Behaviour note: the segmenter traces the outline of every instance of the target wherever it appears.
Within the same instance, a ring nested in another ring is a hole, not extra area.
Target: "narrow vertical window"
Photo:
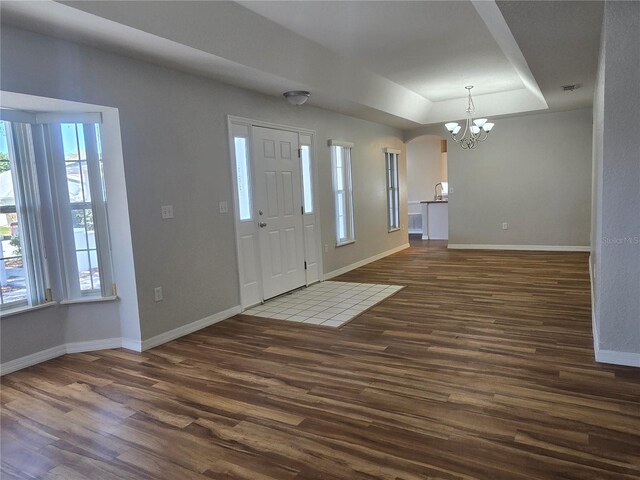
[[[312,179],[311,167],[310,146],[308,145],[302,145],[301,150],[303,193],[304,213],[314,213]]]
[[[99,125],[91,123],[53,123],[48,125],[50,139],[48,147],[55,181],[55,192],[59,221],[59,234],[63,252],[67,299],[75,299],[87,296],[108,296],[112,294],[111,264],[104,180],[103,156]]]
[[[40,206],[30,125],[26,124],[3,121],[0,124],[0,238],[1,242],[0,257],[0,308],[7,309],[24,305],[36,305],[45,301],[45,269],[43,262],[41,239]]]
[[[387,218],[388,222],[388,230],[391,231],[399,230],[399,199],[398,176],[398,153],[389,149],[385,152],[386,162],[387,194],[388,212]]]
[[[27,278],[23,261],[21,242],[20,221],[16,203],[16,189],[15,159],[12,151],[10,156],[9,146],[11,139],[10,134],[11,124],[7,122],[0,122],[0,235],[2,247],[0,254],[0,303],[3,307],[27,304],[28,296]]]
[[[247,143],[247,139],[243,137],[234,137],[236,171],[239,215],[240,220],[251,220],[251,210],[250,181],[248,160]]]
[[[337,246],[355,241],[353,214],[352,184],[351,171],[351,147],[343,145],[333,144],[331,147],[332,156],[333,180],[335,207],[336,233],[336,242]]]
[[[100,275],[98,261],[92,200],[92,191],[89,180],[87,154],[82,124],[62,124],[61,128],[64,153],[65,168],[73,230],[73,239],[78,275],[78,280],[81,292],[88,292],[99,291],[101,287]]]

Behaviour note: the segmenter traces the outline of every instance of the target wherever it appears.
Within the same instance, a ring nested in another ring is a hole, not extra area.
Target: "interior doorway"
[[[448,183],[447,140],[438,135],[420,135],[407,143],[406,154],[407,158],[409,234],[420,235],[423,240],[448,240],[448,202],[449,194]]]

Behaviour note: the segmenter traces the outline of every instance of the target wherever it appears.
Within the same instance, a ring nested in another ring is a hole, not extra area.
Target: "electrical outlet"
[[[454,188],[451,186],[450,185],[448,190],[449,194],[455,193],[454,192]]]
[[[154,296],[155,302],[158,302],[163,300],[163,294],[162,287],[160,286],[154,288]]]
[[[503,230],[507,230],[508,228],[508,224],[507,222],[503,222],[502,224],[502,228]]]
[[[165,206],[161,206],[162,219],[169,219],[174,217],[173,206],[171,205],[163,205]]]
[[[220,201],[219,204],[219,212],[222,213],[228,213],[228,205],[227,201]]]

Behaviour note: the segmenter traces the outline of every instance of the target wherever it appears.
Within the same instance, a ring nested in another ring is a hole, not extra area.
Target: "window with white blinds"
[[[3,111],[0,126],[0,307],[3,311],[30,305],[35,306],[51,300],[49,271],[62,277],[64,290],[59,296],[66,300],[112,296],[112,273],[103,167],[103,153],[100,134],[99,114],[31,114],[27,112]],[[50,239],[47,252],[44,246],[45,238]]]

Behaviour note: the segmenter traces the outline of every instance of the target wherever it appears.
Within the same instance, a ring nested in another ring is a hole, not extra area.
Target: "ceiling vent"
[[[580,88],[580,85],[578,84],[567,84],[569,85],[564,85],[561,87],[563,91],[568,92],[572,92]]]

